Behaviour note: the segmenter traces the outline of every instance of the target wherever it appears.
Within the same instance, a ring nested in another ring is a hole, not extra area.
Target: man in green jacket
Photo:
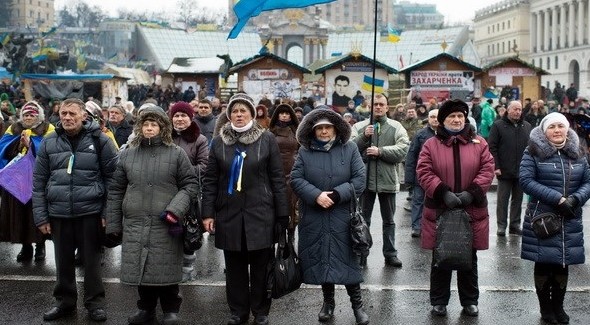
[[[496,113],[492,105],[493,102],[492,99],[488,99],[482,106],[481,119],[481,126],[478,130],[481,136],[487,139],[489,135],[490,129],[496,118]]]
[[[385,259],[385,264],[396,267],[402,267],[402,262],[398,259],[395,247],[395,225],[394,218],[396,193],[399,192],[400,186],[396,165],[404,160],[408,151],[410,142],[406,131],[400,123],[392,119],[387,118],[388,104],[387,96],[377,93],[374,98],[372,107],[373,111],[374,124],[369,124],[369,120],[364,120],[353,125],[351,139],[356,143],[367,166],[367,188],[362,198],[363,214],[366,221],[370,227],[372,212],[375,200],[378,194],[383,226],[383,252]],[[366,256],[361,258],[361,266],[366,266]]]

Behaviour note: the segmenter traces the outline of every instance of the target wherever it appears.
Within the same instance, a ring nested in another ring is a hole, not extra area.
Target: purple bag
[[[33,173],[35,158],[33,155],[32,150],[28,150],[27,154],[15,162],[0,170],[0,187],[3,188],[17,199],[23,204],[27,203],[31,200],[33,187]]]

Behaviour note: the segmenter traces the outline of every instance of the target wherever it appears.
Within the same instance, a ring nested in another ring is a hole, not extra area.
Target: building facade
[[[44,29],[54,26],[55,16],[54,0],[9,0],[11,12],[10,17],[9,27],[35,28]]]
[[[586,96],[590,95],[590,58],[588,54],[590,50],[589,40],[590,36],[590,5],[589,0],[531,0],[530,11],[531,51],[530,57],[533,64],[549,72],[551,75],[544,76],[542,81],[544,86],[552,89],[555,82],[568,86],[573,83],[581,95]]]
[[[406,29],[417,29],[438,28],[444,24],[444,16],[436,10],[436,4],[422,4],[406,1],[402,1],[393,5],[394,23],[396,27]]]
[[[529,24],[530,0],[505,0],[477,11],[476,10],[473,27],[474,31],[474,44],[481,59],[482,66],[503,59],[517,55],[525,61],[529,59],[530,51],[530,28]]]

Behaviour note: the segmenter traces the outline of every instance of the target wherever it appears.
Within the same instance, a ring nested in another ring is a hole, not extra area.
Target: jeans
[[[423,189],[418,185],[414,185],[413,190],[411,212],[412,223],[411,226],[412,230],[421,230],[421,223],[420,225],[423,210],[424,198],[425,194]]]
[[[396,193],[377,193],[367,190],[363,194],[362,198],[363,214],[365,220],[370,228],[371,223],[371,219],[374,203],[378,194],[383,226],[383,254],[385,258],[393,257],[397,257],[397,251],[395,248],[395,227],[394,216],[396,205],[395,201],[396,197]]]
[[[497,200],[497,207],[496,211],[497,217],[497,223],[498,231],[504,231],[508,225],[510,230],[517,230],[521,228],[521,215],[522,209],[523,191],[519,184],[519,180],[515,178],[516,179],[498,179]],[[507,224],[508,214],[508,203],[510,199],[510,220],[509,225]]]

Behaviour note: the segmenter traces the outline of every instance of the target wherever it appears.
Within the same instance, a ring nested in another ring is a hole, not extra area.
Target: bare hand
[[[21,134],[20,140],[20,144],[21,148],[24,147],[29,148],[30,144],[30,138],[26,136],[22,135]]]
[[[496,169],[494,172],[496,176],[498,176],[502,175],[501,170],[500,169]]]
[[[214,233],[215,231],[215,226],[214,219],[209,217],[210,218],[207,218],[203,219],[203,224],[206,231],[210,233]]]
[[[367,137],[369,137],[373,135],[374,133],[374,126],[372,125],[368,125],[365,129],[364,131],[364,135]]]
[[[324,208],[328,208],[332,206],[334,203],[328,196],[328,195],[334,193],[331,191],[329,192],[322,192],[316,199],[316,203],[322,207]]]
[[[43,234],[48,235],[46,234],[51,234],[51,227],[49,223],[45,223],[45,224],[38,226],[38,228],[41,232]]]
[[[106,219],[105,218],[101,218],[102,224],[103,229],[105,226],[106,228]]]
[[[368,147],[366,151],[368,156],[372,156],[377,157],[379,156],[379,148],[375,146]]]

